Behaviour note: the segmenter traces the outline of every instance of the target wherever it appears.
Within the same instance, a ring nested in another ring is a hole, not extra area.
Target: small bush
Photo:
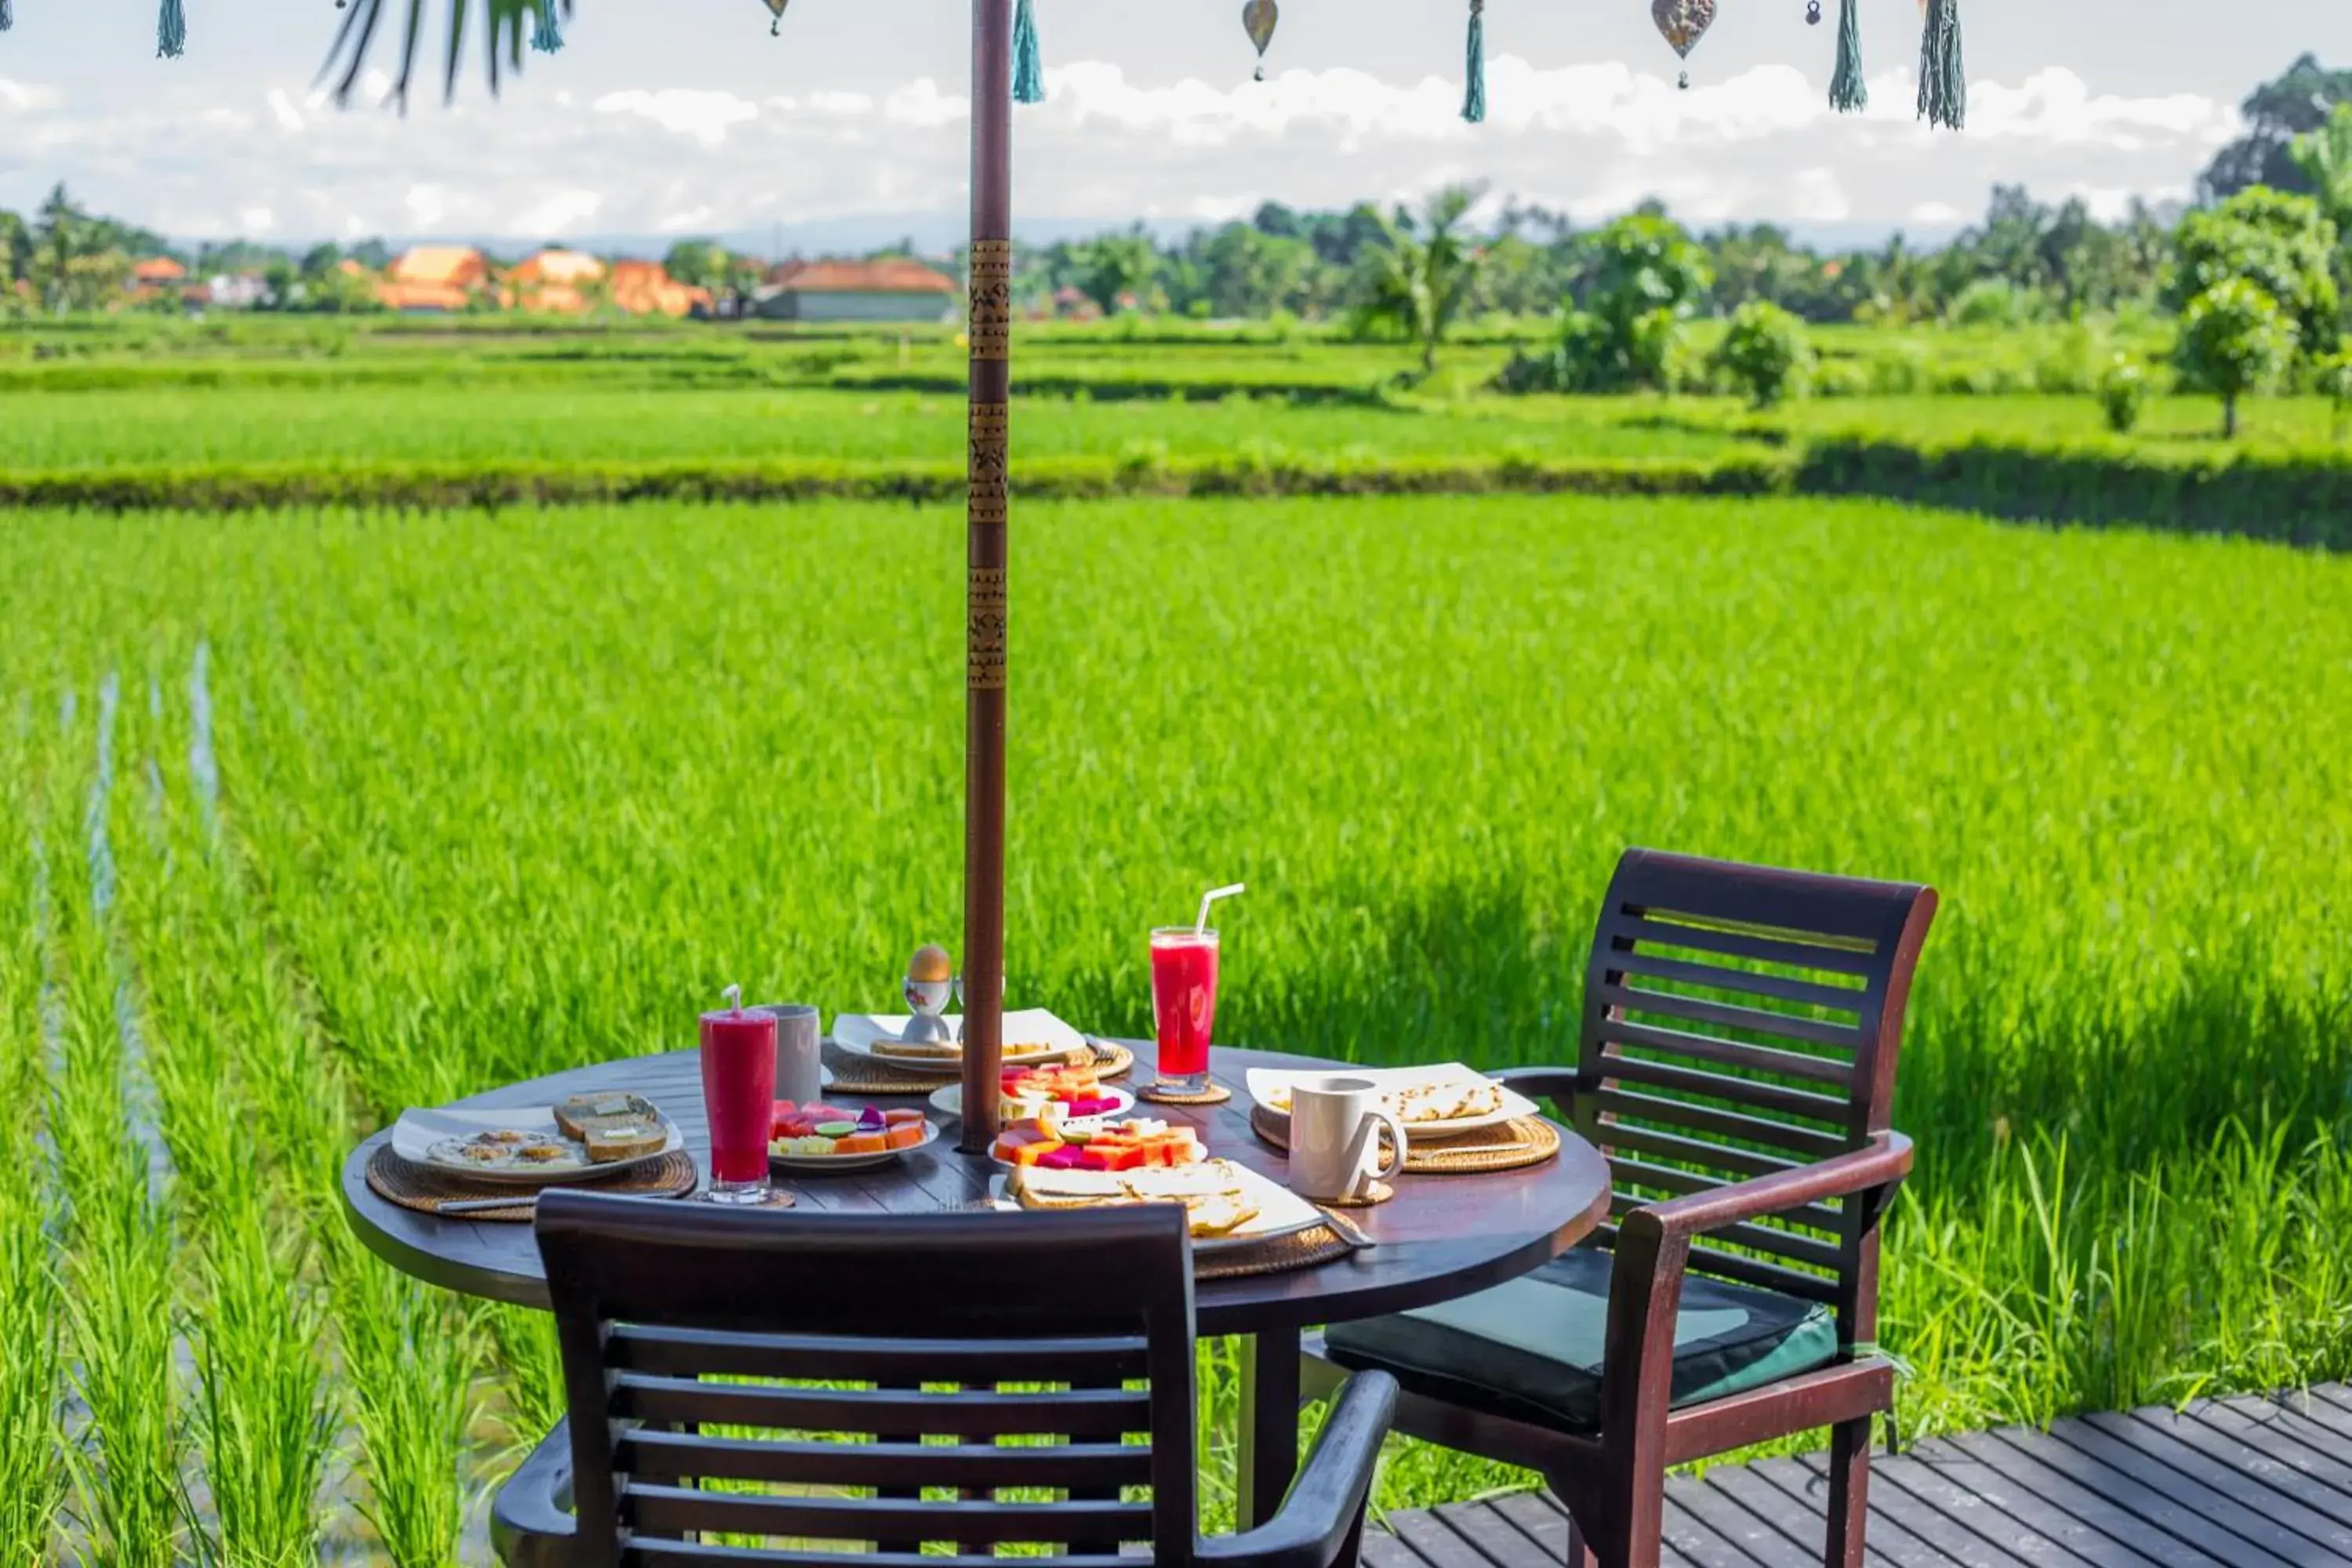
[[[1759,409],[1778,405],[1800,388],[1813,358],[1802,324],[1788,310],[1769,301],[1753,300],[1739,307],[1714,356],[1714,366]]]
[[[2129,354],[2118,352],[2099,379],[2097,394],[2108,428],[2118,434],[2127,434],[2136,428],[2140,419],[2148,392],[2147,375],[2144,367]]]
[[[2285,373],[2294,359],[2299,336],[2296,326],[2270,294],[2244,278],[2228,278],[2191,300],[2183,313],[2176,353],[2180,369],[2196,384],[2219,395],[2224,404],[2224,438],[2234,438],[2238,430],[2238,404],[2242,397],[2265,392]]]

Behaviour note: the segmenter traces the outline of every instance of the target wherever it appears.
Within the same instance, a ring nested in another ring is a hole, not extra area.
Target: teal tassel
[[[1968,95],[1957,0],[1928,0],[1927,18],[1923,37],[1917,113],[1931,123],[1957,131],[1964,128]]]
[[[564,44],[558,19],[559,0],[537,0],[538,19],[531,41],[534,51],[549,54],[560,52]]]
[[[1481,123],[1486,119],[1486,91],[1485,60],[1484,12],[1486,0],[1470,0],[1465,98],[1462,111],[1463,120],[1471,123]]]
[[[184,54],[186,36],[185,19],[181,0],[162,0],[158,28],[158,58],[180,58]]]
[[[6,31],[13,28],[14,19],[12,0],[0,0],[0,31]]]
[[[1045,98],[1041,47],[1033,7],[1033,0],[1019,0],[1014,28],[1013,96],[1017,102],[1028,105],[1042,103]]]
[[[1834,110],[1846,113],[1857,112],[1868,107],[1868,92],[1859,35],[1858,0],[1841,0],[1836,66],[1830,89],[1830,102]]]

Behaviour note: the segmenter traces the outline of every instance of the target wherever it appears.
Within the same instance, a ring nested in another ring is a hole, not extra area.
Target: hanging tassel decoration
[[[1484,15],[1486,0],[1470,0],[1468,32],[1466,87],[1462,116],[1468,123],[1482,123],[1486,118],[1486,97]]]
[[[7,31],[13,27],[14,19],[12,0],[0,0],[0,31]]]
[[[1042,103],[1046,97],[1042,61],[1042,51],[1034,16],[1033,0],[1019,0],[1014,25],[1013,95],[1015,101],[1028,106]]]
[[[781,26],[791,0],[762,0],[772,16],[771,33],[773,37],[781,35]]]
[[[561,51],[564,46],[557,14],[560,0],[536,0],[538,18],[531,41],[532,49],[541,53],[553,54]]]
[[[1968,96],[1957,0],[1927,0],[1927,20],[1923,37],[1917,113],[1932,124],[1958,131],[1964,128]]]
[[[1830,87],[1830,103],[1836,112],[1855,113],[1867,108],[1868,93],[1859,35],[1858,0],[1841,0],[1835,69]]]
[[[185,48],[186,30],[185,19],[181,0],[162,0],[158,26],[158,57],[175,58],[183,56]]]

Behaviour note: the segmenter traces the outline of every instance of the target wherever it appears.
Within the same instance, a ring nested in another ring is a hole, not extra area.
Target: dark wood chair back
[[[1196,1523],[1192,1268],[1185,1215],[1173,1205],[1063,1214],[885,1215],[741,1211],[557,1191],[541,1197],[537,1216],[570,1403],[579,1563],[585,1568],[744,1562],[802,1568],[909,1567],[934,1542],[976,1561],[1006,1544],[1045,1545],[1072,1568],[1111,1568],[1123,1542],[1147,1542],[1160,1564],[1192,1563]]]
[[[1897,1058],[1914,968],[1937,905],[1932,889],[1718,862],[1637,849],[1622,858],[1601,913],[1588,971],[1578,1076],[1577,1130],[1609,1156],[1615,1180],[1614,1218],[1641,1205],[1775,1173],[1853,1150],[1890,1127]],[[1848,1344],[1875,1337],[1876,1238],[1858,1201],[1804,1205],[1788,1218],[1732,1226],[1693,1247],[1691,1268],[1832,1304]]]

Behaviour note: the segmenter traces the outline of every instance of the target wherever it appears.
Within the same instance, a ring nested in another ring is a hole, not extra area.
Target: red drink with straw
[[[1202,1093],[1208,1083],[1210,1046],[1216,1007],[1220,950],[1216,931],[1189,928],[1162,928],[1152,931],[1150,952],[1160,1084],[1190,1094]]]
[[[714,1202],[743,1204],[765,1202],[770,1191],[768,1148],[772,1121],[778,1025],[773,1013],[744,1011],[739,987],[729,987],[731,1010],[700,1016],[700,1062],[711,1148],[711,1181],[708,1195]]]
[[[1244,891],[1242,884],[1213,889],[1202,898],[1196,924],[1191,928],[1158,928],[1151,934],[1150,951],[1160,1087],[1192,1096],[1204,1093],[1209,1085],[1209,1057],[1217,1001],[1220,952],[1218,933],[1206,923],[1214,902]]]

